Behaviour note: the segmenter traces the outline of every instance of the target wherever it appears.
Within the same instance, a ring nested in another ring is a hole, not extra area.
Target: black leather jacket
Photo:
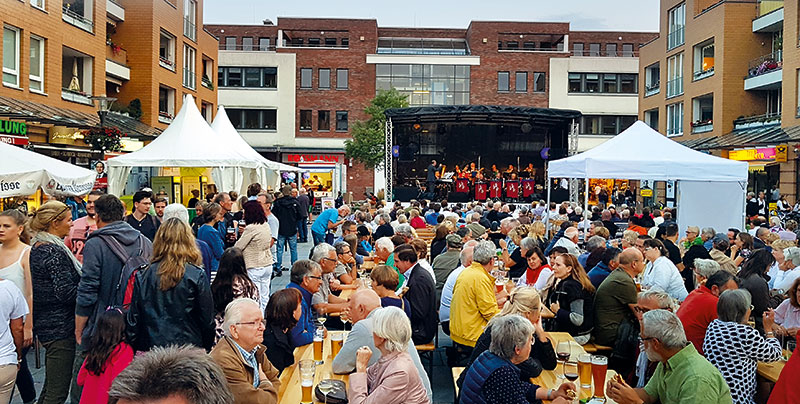
[[[212,295],[204,270],[192,264],[186,264],[183,278],[175,287],[163,292],[159,287],[158,262],[155,262],[147,270],[137,273],[130,311],[128,317],[130,336],[133,348],[137,351],[147,351],[156,346],[162,346],[190,344],[210,351],[213,346],[215,334],[215,325]]]

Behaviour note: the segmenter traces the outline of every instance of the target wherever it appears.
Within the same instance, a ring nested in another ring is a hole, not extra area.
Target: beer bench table
[[[295,362],[294,364],[284,369],[284,373],[280,376],[281,386],[278,392],[278,403],[301,403],[302,394],[301,381],[301,377],[298,364],[300,360],[307,359],[313,359],[313,343],[296,348],[294,352]],[[323,357],[324,363],[316,366],[314,380],[312,388],[312,398],[314,390],[325,374],[330,379],[342,380],[347,386],[350,375],[338,375],[333,373],[332,368],[332,359],[331,332],[329,332],[327,337],[323,340]],[[312,402],[318,402],[315,398]]]
[[[339,296],[341,298],[345,299],[349,299],[352,294],[355,293],[356,289],[344,289],[346,290],[342,290]],[[328,316],[334,317],[338,317],[342,314],[339,312],[332,312],[327,314],[329,315]]]
[[[770,363],[758,362],[757,367],[757,374],[772,382],[777,382],[778,379],[786,363],[787,362],[781,359],[780,361]]]

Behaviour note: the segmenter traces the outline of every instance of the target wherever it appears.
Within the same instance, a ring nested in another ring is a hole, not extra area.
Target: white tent
[[[548,180],[552,178],[578,178],[586,180],[585,189],[588,196],[588,178],[611,179],[647,179],[657,181],[678,181],[678,222],[682,228],[689,225],[714,228],[721,231],[730,227],[742,228],[744,215],[744,201],[748,176],[748,163],[725,159],[696,151],[682,145],[660,134],[641,121],[637,121],[622,133],[589,151],[566,158],[550,162],[547,171]]]
[[[251,147],[241,136],[230,121],[224,106],[220,105],[215,118],[210,127],[229,144],[238,150],[243,154],[264,165],[256,170],[256,178],[252,178],[250,182],[259,182],[264,185],[269,185],[276,189],[280,184],[280,177],[279,172],[302,172],[303,170],[297,167],[272,161],[264,157]]]
[[[132,167],[212,167],[212,177],[219,190],[236,190],[242,192],[247,185],[243,181],[252,175],[262,164],[219,137],[199,113],[192,96],[187,94],[184,98],[182,108],[168,128],[149,144],[136,152],[116,157],[108,160],[109,174],[109,193],[121,194]]]
[[[87,194],[92,190],[96,175],[94,171],[83,168],[31,151],[15,146],[0,142],[0,198],[33,195],[40,186],[47,195],[61,195],[78,196]]]

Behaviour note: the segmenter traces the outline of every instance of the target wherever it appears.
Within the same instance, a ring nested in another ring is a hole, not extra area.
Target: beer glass
[[[306,359],[299,361],[299,368],[301,376],[301,384],[302,392],[301,403],[306,404],[310,404],[313,402],[312,393],[315,370],[316,365],[314,361]]]
[[[592,381],[591,359],[591,355],[585,353],[578,356],[578,369],[580,384],[581,389],[590,389]]]
[[[313,347],[314,361],[318,364],[323,364],[323,350],[324,332],[324,328],[320,327],[316,331],[313,338]]]
[[[606,375],[608,366],[608,361],[605,356],[593,355],[591,358],[591,366],[594,385],[594,397],[601,398],[605,397],[604,391]]]
[[[335,358],[337,356],[343,345],[344,336],[344,332],[332,332],[331,335],[331,340],[332,358]]]

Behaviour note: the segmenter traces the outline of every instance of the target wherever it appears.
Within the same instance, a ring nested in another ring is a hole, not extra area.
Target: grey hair
[[[705,278],[708,278],[712,275],[720,270],[720,265],[715,260],[711,259],[703,259],[697,258],[694,262],[695,267],[697,273]]]
[[[174,203],[166,206],[163,212],[163,216],[162,221],[165,221],[171,218],[177,218],[183,222],[189,225],[189,214],[187,208],[182,204],[178,203]]]
[[[532,250],[532,249],[538,245],[538,244],[535,239],[534,239],[530,237],[524,237],[520,242],[520,247],[525,248],[527,252],[528,251]]]
[[[393,251],[394,247],[394,245],[389,237],[383,237],[379,239],[378,239],[375,244],[375,250]]]
[[[351,209],[348,204],[344,204],[337,209],[337,210],[341,212],[343,210],[344,210],[349,213],[350,211],[351,213]]]
[[[226,306],[224,314],[223,330],[225,334],[230,337],[230,326],[242,322],[242,308],[249,305],[255,307],[259,312],[260,310],[259,303],[249,298],[237,298],[232,301]]]
[[[718,316],[721,321],[739,323],[743,322],[745,316],[750,307],[752,301],[751,294],[745,289],[734,289],[732,290],[726,290],[720,294],[717,305]]]
[[[319,264],[310,260],[305,259],[297,261],[292,265],[290,277],[290,281],[298,285],[302,284],[304,277],[309,276],[316,270],[321,269]]]
[[[644,313],[642,322],[643,326],[642,334],[646,337],[658,339],[665,348],[670,349],[683,349],[688,343],[685,334],[683,326],[679,318],[673,313],[669,311],[661,309],[656,309]]]
[[[345,247],[350,248],[350,244],[344,241],[341,241],[337,243],[334,247],[337,254],[342,254],[344,253],[344,249]]]
[[[476,240],[470,240],[464,244],[460,253],[460,262],[462,266],[468,266],[467,262],[471,262],[473,258],[474,248],[479,242]]]
[[[783,253],[786,260],[790,260],[795,267],[800,266],[800,248],[796,247],[788,247],[783,250]]]
[[[702,237],[709,239],[711,239],[716,235],[716,231],[712,228],[711,227],[707,227],[702,229],[701,236]]]
[[[385,224],[389,224],[392,221],[390,215],[386,213],[381,213],[379,216],[380,220],[382,220]]]
[[[329,244],[325,243],[322,243],[314,247],[312,255],[311,260],[319,264],[320,264],[323,259],[328,257],[329,253],[333,250],[335,253],[335,248]]]
[[[637,300],[651,300],[657,303],[659,308],[662,309],[674,310],[674,301],[667,293],[656,290],[651,289],[644,291],[640,292],[637,297]]]
[[[522,348],[528,344],[534,330],[533,325],[528,320],[516,314],[511,315],[497,316],[491,320],[491,341],[489,351],[502,358],[509,360],[516,356],[516,348]]]
[[[484,208],[480,205],[475,205],[473,209],[474,213],[482,214],[484,210]]]
[[[511,228],[515,227],[519,225],[519,220],[515,218],[511,217],[507,217],[507,218],[502,219],[500,223],[502,227],[502,225],[510,226]]]
[[[760,238],[765,234],[769,232],[769,229],[764,227],[758,227],[758,229],[756,231],[756,238]]]
[[[400,224],[395,231],[395,234],[400,234],[407,237],[414,237],[414,231],[412,227],[408,224]]]
[[[491,262],[492,258],[496,257],[496,249],[494,243],[490,241],[480,241],[475,247],[473,253],[473,261],[477,262],[483,265],[489,264]]]
[[[398,214],[397,216],[397,220],[399,224],[407,223],[408,220],[406,215],[404,214]]]
[[[778,226],[781,224],[781,220],[780,218],[776,216],[772,216],[771,218],[770,216],[769,222],[771,226]]]
[[[163,399],[175,394],[183,397],[190,404],[234,404],[234,398],[228,387],[225,376],[214,360],[201,349],[187,345],[182,346],[156,347],[140,356],[135,357],[133,361],[114,379],[108,392],[110,404],[116,404],[121,400],[132,402],[146,402]]]
[[[412,332],[409,318],[402,309],[393,306],[376,309],[371,315],[372,321],[373,334],[386,340],[384,344],[384,349],[390,352],[405,352],[408,348],[408,344],[412,336]]]
[[[586,250],[587,252],[591,252],[598,248],[605,247],[606,243],[606,239],[600,236],[596,235],[589,238],[586,243]]]

